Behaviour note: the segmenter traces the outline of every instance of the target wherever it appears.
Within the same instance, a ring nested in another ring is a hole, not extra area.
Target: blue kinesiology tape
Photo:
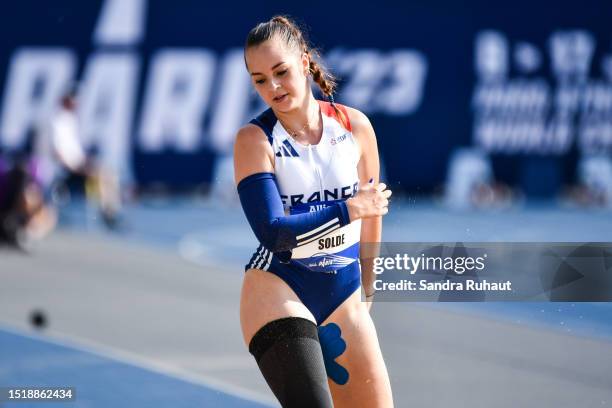
[[[318,327],[319,340],[321,345],[322,352],[324,359],[324,363],[328,377],[338,384],[343,385],[347,383],[349,378],[349,373],[344,367],[335,361],[335,359],[342,355],[346,349],[346,342],[342,339],[340,327],[334,323],[330,323],[326,325]]]

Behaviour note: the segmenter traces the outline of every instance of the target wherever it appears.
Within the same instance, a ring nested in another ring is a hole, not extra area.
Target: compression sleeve
[[[328,233],[350,223],[348,209],[344,200],[317,211],[306,213],[286,216],[280,196],[275,175],[271,173],[257,173],[247,177],[240,181],[237,188],[241,204],[251,228],[262,245],[272,252],[279,252],[288,251],[311,239]]]

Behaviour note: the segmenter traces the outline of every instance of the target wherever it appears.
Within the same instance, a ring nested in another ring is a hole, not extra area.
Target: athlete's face
[[[304,99],[308,96],[309,86],[307,75],[309,63],[308,56],[286,46],[282,41],[276,38],[272,38],[264,43],[246,50],[245,57],[247,66],[253,85],[260,96],[269,106],[278,111],[285,112],[298,108],[303,105]]]

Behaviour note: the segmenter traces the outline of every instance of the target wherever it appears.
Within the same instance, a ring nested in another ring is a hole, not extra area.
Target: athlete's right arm
[[[234,148],[234,160],[235,178],[242,207],[254,233],[263,246],[273,252],[279,252],[288,251],[307,241],[314,236],[332,231],[350,223],[351,219],[345,202],[340,202],[318,211],[286,216],[274,173],[274,156],[271,146],[262,130],[253,125],[247,125],[238,132]]]
[[[253,124],[247,124],[238,131],[234,146],[234,174],[236,185],[244,178],[253,174],[265,172],[270,173],[274,173],[274,155],[271,145],[263,131],[257,126]]]

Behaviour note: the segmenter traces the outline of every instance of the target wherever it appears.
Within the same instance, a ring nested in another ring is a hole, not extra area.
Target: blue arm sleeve
[[[350,223],[348,210],[345,202],[339,202],[318,211],[307,213],[286,216],[284,210],[274,173],[256,173],[241,180],[238,185],[238,192],[241,204],[250,225],[261,244],[272,252],[279,252],[288,251],[296,247],[302,242],[307,241],[314,236],[332,231]]]

